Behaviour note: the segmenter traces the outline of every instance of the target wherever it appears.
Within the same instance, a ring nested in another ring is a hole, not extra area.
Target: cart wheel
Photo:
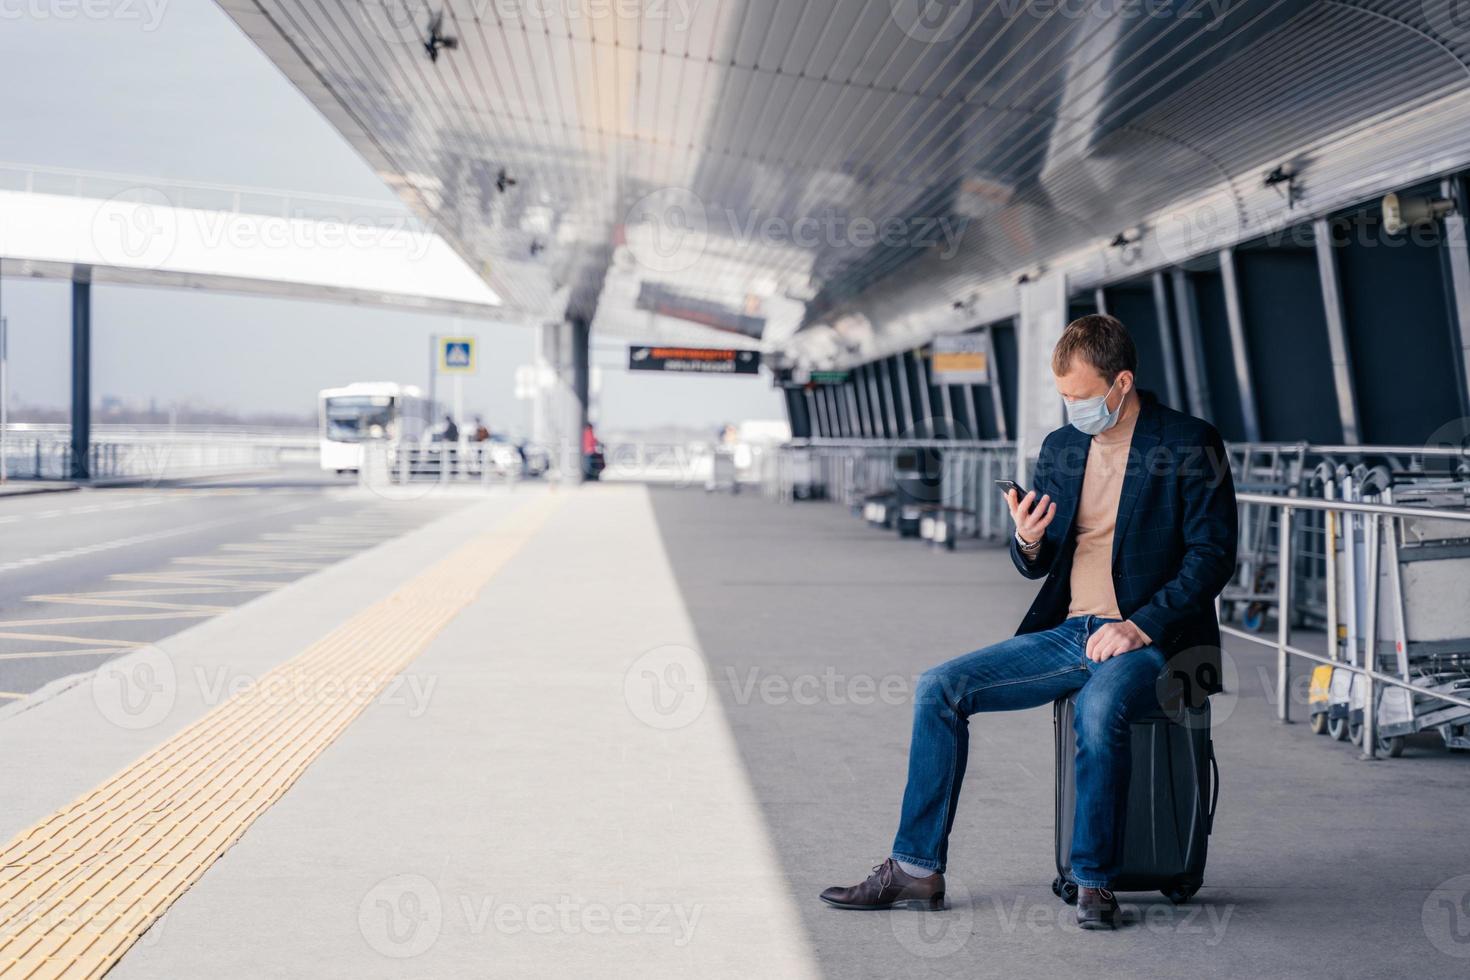
[[[1328,717],[1326,712],[1321,712],[1312,715],[1310,726],[1312,733],[1320,735],[1327,733],[1329,725]]]
[[[1067,905],[1076,905],[1078,886],[1074,883],[1058,875],[1052,882],[1052,889],[1055,895],[1061,898]]]
[[[1242,614],[1242,624],[1245,629],[1254,632],[1259,632],[1265,624],[1265,609],[1260,603],[1251,603]]]
[[[1330,737],[1338,741],[1346,741],[1349,736],[1349,726],[1345,717],[1329,718],[1328,725],[1328,732]]]
[[[1405,735],[1386,737],[1379,735],[1376,740],[1378,752],[1392,758],[1398,758],[1402,756],[1405,745]]]
[[[1202,882],[1187,880],[1177,881],[1168,888],[1160,891],[1172,904],[1179,905],[1185,903],[1196,894],[1201,886]]]
[[[1349,739],[1352,744],[1362,746],[1362,722],[1349,724]]]

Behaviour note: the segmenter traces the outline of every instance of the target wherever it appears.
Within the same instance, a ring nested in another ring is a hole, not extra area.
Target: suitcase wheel
[[[1203,882],[1184,880],[1174,882],[1168,889],[1163,889],[1161,893],[1173,904],[1178,905],[1186,902],[1196,894]]]
[[[1069,905],[1076,904],[1078,885],[1060,876],[1053,878],[1052,887],[1053,893]]]

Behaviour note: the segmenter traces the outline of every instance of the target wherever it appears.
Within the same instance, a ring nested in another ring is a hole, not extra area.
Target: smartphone
[[[1026,496],[1027,491],[1014,481],[1001,479],[994,481],[999,490],[1004,494],[1014,490],[1016,493],[1016,499],[1018,502]]]

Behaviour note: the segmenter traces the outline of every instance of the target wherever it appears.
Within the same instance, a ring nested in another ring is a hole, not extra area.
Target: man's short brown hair
[[[1135,345],[1127,329],[1117,318],[1104,314],[1089,314],[1074,320],[1065,327],[1054,349],[1052,357],[1052,371],[1059,376],[1065,375],[1071,369],[1074,358],[1079,357],[1098,371],[1111,384],[1123,370],[1137,373],[1137,353]]]

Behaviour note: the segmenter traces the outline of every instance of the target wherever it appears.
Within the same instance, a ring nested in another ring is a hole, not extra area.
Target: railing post
[[[1363,701],[1363,720],[1361,726],[1361,758],[1372,761],[1376,756],[1376,684],[1372,675],[1375,669],[1378,638],[1379,566],[1382,521],[1379,513],[1372,513],[1367,520],[1369,538],[1367,560],[1368,587],[1366,591],[1368,599],[1364,645]],[[1349,714],[1351,711],[1351,698],[1349,698]]]
[[[1278,548],[1277,677],[1277,711],[1279,722],[1290,723],[1289,691],[1290,687],[1290,665],[1287,647],[1290,641],[1291,601],[1291,572],[1293,565],[1291,546],[1292,507],[1283,501],[1278,523]]]

